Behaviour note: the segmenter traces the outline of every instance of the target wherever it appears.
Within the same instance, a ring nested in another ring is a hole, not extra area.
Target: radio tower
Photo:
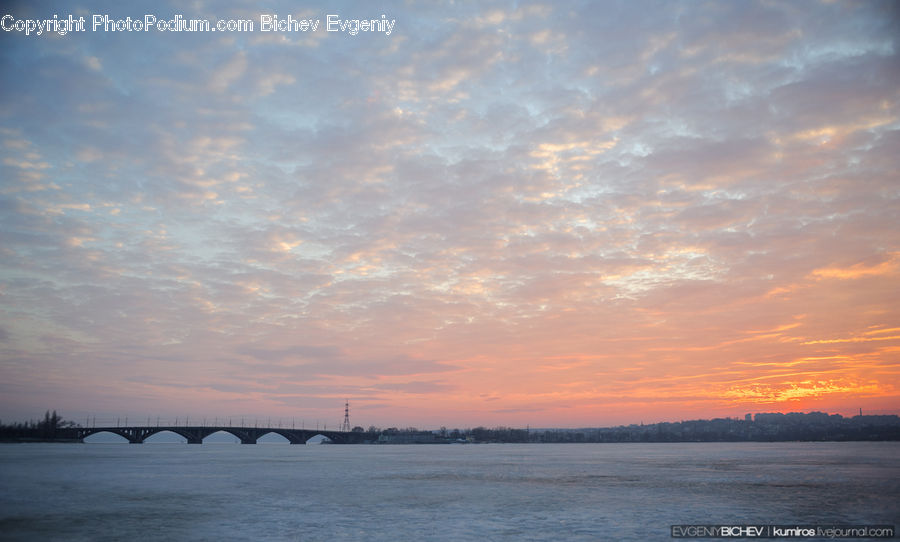
[[[351,430],[350,422],[349,417],[349,402],[345,400],[345,412],[343,422],[340,428],[340,431],[345,432],[350,432]]]

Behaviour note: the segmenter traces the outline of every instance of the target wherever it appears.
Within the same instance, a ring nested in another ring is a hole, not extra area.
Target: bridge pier
[[[143,432],[136,428],[134,429],[123,429],[123,432],[119,434],[121,434],[127,438],[130,444],[142,444],[144,439],[146,436]]]

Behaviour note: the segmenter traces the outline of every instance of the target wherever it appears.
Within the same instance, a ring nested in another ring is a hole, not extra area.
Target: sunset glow
[[[242,3],[111,4],[37,1],[4,7],[16,20],[95,14],[253,20],[254,32],[76,32],[27,36],[14,30],[0,32],[0,417],[24,420],[54,408],[68,418],[252,417],[339,424],[348,399],[354,424],[388,426],[601,426],[786,411],[900,414],[900,18],[892,2],[533,3],[393,4],[351,3],[325,7],[280,3],[260,13]],[[261,32],[258,25],[262,13],[325,21],[327,16],[397,20],[391,32]]]

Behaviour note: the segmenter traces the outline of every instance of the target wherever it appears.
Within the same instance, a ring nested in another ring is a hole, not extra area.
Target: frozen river
[[[670,540],[670,524],[794,524],[900,524],[900,442],[872,443],[574,444],[355,446],[318,446],[210,444],[0,444],[0,540],[391,540]]]

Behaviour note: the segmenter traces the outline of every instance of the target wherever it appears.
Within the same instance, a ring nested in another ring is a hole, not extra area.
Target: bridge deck
[[[168,431],[179,435],[187,439],[189,444],[199,444],[208,436],[217,432],[227,432],[240,439],[242,444],[255,444],[260,437],[270,433],[281,435],[292,444],[304,444],[310,439],[318,435],[324,436],[334,443],[341,444],[359,444],[376,441],[378,434],[364,432],[324,431],[308,429],[299,429],[216,426],[119,426],[109,427],[73,428],[58,437],[81,440],[96,433],[107,432],[122,436],[132,443],[143,443],[146,438],[158,433]]]

